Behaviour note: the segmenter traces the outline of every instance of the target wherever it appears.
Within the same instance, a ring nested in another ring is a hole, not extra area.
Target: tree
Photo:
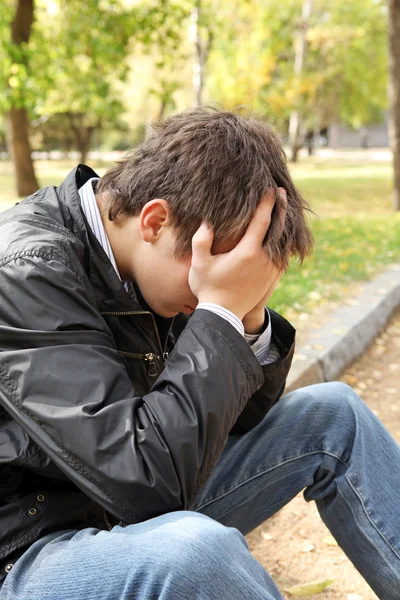
[[[400,211],[400,0],[389,0],[388,20],[389,28],[389,55],[390,77],[390,96],[392,112],[391,137],[391,143],[393,155],[394,177],[394,198],[393,196],[394,208],[396,211]]]
[[[194,45],[193,78],[194,104],[198,106],[202,105],[205,82],[206,70],[208,59],[212,46],[215,35],[215,29],[218,25],[216,22],[216,15],[218,12],[218,3],[202,0],[195,0],[191,16],[191,27],[192,41]]]
[[[29,120],[28,116],[29,102],[29,91],[27,87],[29,71],[29,42],[34,15],[34,0],[17,0],[15,13],[11,25],[11,35],[9,40],[3,38],[3,46],[7,47],[8,68],[9,75],[7,84],[8,92],[9,145],[12,153],[16,177],[17,192],[20,197],[29,195],[38,189],[39,185],[35,175],[29,139]],[[2,10],[7,8],[6,2]]]
[[[221,0],[221,17],[225,26],[216,37],[211,55],[208,81],[209,95],[230,107],[245,104],[267,115],[283,134],[287,134],[291,112],[296,111],[305,131],[317,131],[338,120],[356,128],[381,119],[387,106],[387,64],[385,0],[314,0],[306,34],[307,52],[304,56],[301,72],[295,75],[294,70],[296,53],[295,34],[301,27],[301,16],[304,0],[269,0],[265,2],[250,0]]]
[[[301,25],[297,33],[295,43],[294,76],[296,80],[300,80],[301,78],[306,50],[307,34],[312,4],[312,0],[303,0]],[[291,150],[291,158],[293,162],[297,161],[298,150],[300,149],[299,137],[302,125],[300,117],[300,112],[296,106],[291,112],[289,123],[289,143]]]
[[[158,10],[156,15],[152,16],[153,28],[151,39],[151,46],[148,42],[144,47],[144,51],[153,55],[155,70],[152,77],[152,83],[148,93],[159,100],[159,107],[156,120],[162,119],[167,111],[172,111],[176,107],[175,96],[176,92],[182,88],[184,71],[189,59],[189,50],[185,42],[185,34],[191,14],[191,2],[174,2],[161,3],[162,10]]]
[[[83,3],[76,0],[60,0],[52,4],[50,13],[46,4],[42,5],[39,15],[44,46],[49,49],[50,58],[47,72],[51,82],[51,87],[45,81],[41,100],[36,105],[36,114],[49,117],[50,123],[53,116],[58,115],[58,121],[61,117],[67,122],[74,140],[74,146],[80,153],[80,162],[86,162],[95,132],[113,125],[118,122],[123,106],[120,100],[122,85],[128,74],[126,59],[129,41],[136,31],[136,25],[133,11],[126,10],[121,2],[114,0],[102,3],[92,0],[87,0]],[[58,39],[55,47],[53,39]]]
[[[160,49],[158,54],[159,70],[167,74],[178,48],[184,19],[188,12],[187,8],[169,0],[155,0],[132,4],[121,0],[108,0],[100,3],[96,0],[58,0],[57,8],[50,17],[44,4],[42,20],[47,25],[43,28],[49,46],[55,36],[58,41],[56,48],[52,49],[51,69],[53,84],[42,106],[36,108],[39,114],[46,115],[63,114],[68,121],[75,140],[75,146],[81,154],[81,162],[85,162],[95,133],[119,127],[121,115],[124,111],[123,93],[129,74],[129,54],[134,49],[139,49],[143,52],[151,52],[156,46]],[[176,81],[161,76],[151,91],[161,98],[161,114],[172,102],[172,97],[177,86]]]

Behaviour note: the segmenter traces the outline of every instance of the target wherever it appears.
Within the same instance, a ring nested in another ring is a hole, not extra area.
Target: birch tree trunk
[[[193,76],[192,77],[193,84],[194,106],[201,106],[203,102],[203,95],[205,83],[205,75],[208,58],[214,38],[214,33],[208,23],[204,28],[204,20],[202,0],[196,0],[191,16],[190,33],[190,38],[194,48]],[[202,29],[206,36],[201,36],[200,25],[201,21],[203,26]]]
[[[400,0],[389,0],[388,22],[389,44],[389,70],[390,74],[389,93],[391,104],[391,116],[390,133],[391,145],[393,156],[394,178],[393,207],[395,211],[400,211]]]
[[[303,0],[302,15],[302,19],[300,28],[296,36],[295,43],[295,52],[294,75],[295,81],[297,84],[300,80],[303,68],[306,46],[306,39],[312,5],[312,0]],[[299,140],[299,136],[301,129],[301,113],[298,107],[290,113],[289,132],[289,143],[291,151],[291,159],[293,162],[297,162],[298,152],[300,148]]]

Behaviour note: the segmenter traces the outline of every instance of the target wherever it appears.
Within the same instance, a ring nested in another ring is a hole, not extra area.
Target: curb
[[[348,304],[343,305],[331,314],[328,321],[318,330],[311,333],[306,344],[297,349],[291,370],[288,377],[285,393],[308,385],[335,380],[342,372],[348,366],[364,352],[387,323],[395,310],[400,304],[400,265],[393,265],[370,282],[366,283],[362,293]]]

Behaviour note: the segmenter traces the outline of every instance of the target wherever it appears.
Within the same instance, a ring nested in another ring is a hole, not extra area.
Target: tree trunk
[[[303,0],[302,15],[302,19],[301,26],[296,36],[295,53],[294,74],[295,82],[299,82],[302,72],[306,46],[306,38],[311,10],[312,0]],[[301,125],[301,117],[299,108],[295,108],[290,114],[289,131],[289,145],[291,149],[291,159],[293,162],[297,162],[298,152],[301,147],[299,136]]]
[[[82,130],[77,132],[75,129],[74,134],[75,132],[76,147],[80,154],[80,163],[85,164],[87,160],[88,154],[91,148],[92,139],[95,128],[93,127],[82,127]]]
[[[199,50],[200,49],[199,18],[199,8],[200,0],[198,0],[193,8],[191,16],[190,33],[191,40],[194,45],[194,54],[193,65],[192,80],[194,100],[194,106],[201,106],[202,96],[201,67],[201,58]]]
[[[17,196],[23,197],[29,195],[38,189],[39,185],[35,175],[29,140],[29,122],[26,109],[23,107],[12,106],[9,112],[10,144],[10,149],[13,159],[16,177]],[[28,43],[32,26],[34,10],[34,0],[17,0],[17,6],[14,20],[11,25],[12,40],[14,44],[19,45]]]
[[[391,122],[390,133],[391,145],[393,156],[394,178],[394,187],[393,200],[394,210],[400,211],[400,0],[389,0],[388,22],[389,40],[389,67],[390,77],[389,92],[391,104]]]
[[[213,43],[214,35],[213,31],[207,26],[206,34],[206,38],[203,40],[200,30],[200,24],[202,16],[202,0],[196,0],[191,16],[191,38],[195,48],[192,81],[193,81],[194,103],[195,106],[201,106],[203,102],[203,96],[205,81],[206,68],[209,54]]]
[[[82,164],[86,164],[87,156],[90,150],[94,131],[100,127],[98,123],[98,127],[92,126],[84,126],[82,123],[82,114],[66,113],[74,137],[76,149],[80,152],[80,161]]]
[[[12,108],[9,112],[9,146],[13,160],[16,178],[17,193],[19,197],[25,197],[35,192],[39,187],[34,170],[29,139],[29,122],[25,108]]]
[[[90,128],[83,129],[83,134],[87,134],[79,137],[79,141],[76,137],[76,142],[77,148],[80,153],[80,163],[86,164],[87,159],[91,146],[92,135],[94,130]]]

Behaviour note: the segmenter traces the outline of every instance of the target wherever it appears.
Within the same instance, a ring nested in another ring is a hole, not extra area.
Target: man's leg
[[[400,592],[400,448],[381,423],[350,387],[340,383],[327,383],[308,387],[289,394],[278,402],[254,430],[242,436],[231,436],[218,464],[191,508],[207,515],[246,534],[282,507],[305,487],[305,500],[316,500],[322,518],[340,545],[379,597],[385,600],[398,600]]]
[[[135,525],[124,527],[115,526],[110,532],[91,528],[80,531],[66,531],[51,534],[37,541],[14,565],[0,590],[0,600],[201,600],[217,599],[222,600],[283,600],[268,574],[250,554],[243,536],[235,529],[225,527],[200,513],[175,512]]]

